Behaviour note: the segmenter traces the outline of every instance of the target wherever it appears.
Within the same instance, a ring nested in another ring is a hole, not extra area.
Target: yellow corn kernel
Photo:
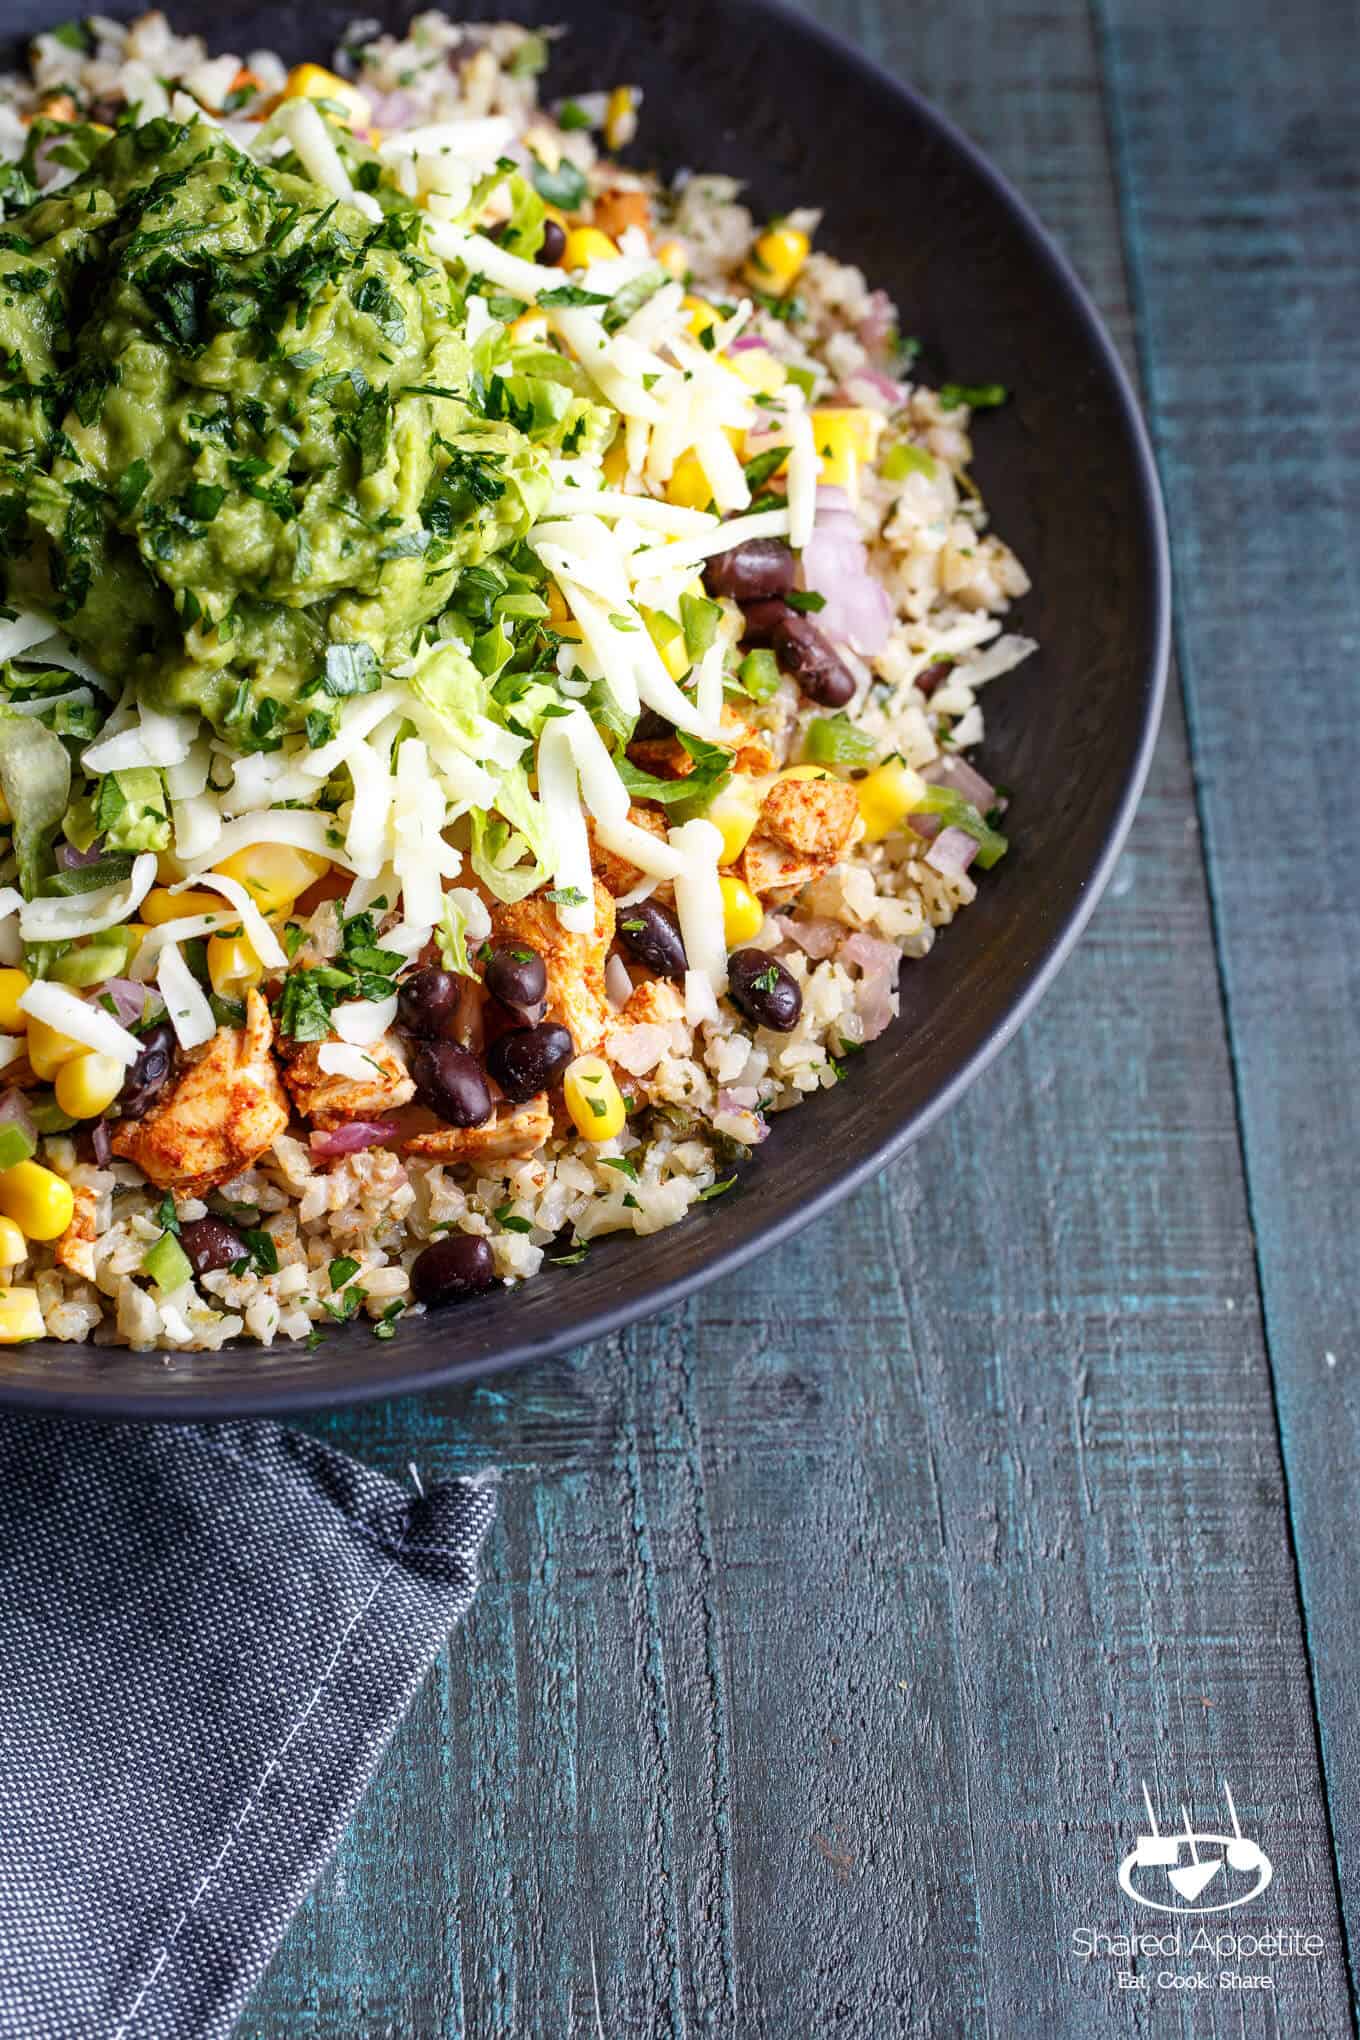
[[[806,763],[781,768],[776,777],[782,781],[808,781],[826,778],[828,774],[827,768],[816,764]]]
[[[723,842],[718,861],[721,867],[736,863],[756,827],[764,797],[764,786],[749,775],[736,772],[704,810],[704,818],[718,828]]]
[[[691,450],[684,452],[676,463],[666,487],[667,500],[677,506],[701,510],[707,508],[712,499],[712,487],[695,453]]]
[[[545,314],[535,308],[523,313],[512,322],[509,328],[509,337],[512,343],[527,345],[543,345],[547,343],[549,330]]]
[[[46,1328],[36,1290],[32,1288],[0,1289],[0,1345],[12,1345],[44,1337]]]
[[[23,1033],[29,1025],[28,1016],[19,1008],[19,1000],[30,987],[31,979],[25,971],[16,967],[0,968],[0,1032],[11,1034]]]
[[[366,129],[371,121],[371,109],[368,99],[356,86],[317,64],[305,63],[294,68],[289,74],[280,96],[282,100],[302,98],[327,100],[343,108],[345,121],[351,129]]]
[[[559,267],[568,270],[587,268],[595,263],[616,259],[620,251],[612,239],[597,228],[584,226],[571,228],[567,234],[566,243]]]
[[[289,909],[295,900],[330,869],[329,861],[317,854],[284,844],[255,844],[235,853],[216,868],[219,875],[234,878],[245,886],[263,913],[268,914]],[[224,903],[218,898],[216,904],[220,910]]]
[[[820,480],[827,485],[843,488],[852,493],[857,491],[860,465],[872,462],[883,422],[876,414],[858,407],[813,409],[809,414],[820,462]]]
[[[152,888],[142,902],[140,911],[143,921],[152,926],[158,926],[186,916],[229,911],[228,904],[221,895],[207,890],[192,889],[176,894],[163,887]]]
[[[621,487],[628,473],[628,454],[625,434],[620,433],[603,456],[601,465],[604,479],[611,488]]]
[[[723,365],[743,382],[757,395],[773,395],[787,383],[787,369],[766,347],[744,349],[723,357]]]
[[[28,1257],[28,1243],[20,1227],[8,1218],[0,1218],[0,1267],[8,1268],[17,1265]]]
[[[655,259],[674,279],[683,281],[689,270],[689,256],[683,243],[670,237],[655,249]]]
[[[612,90],[607,101],[603,132],[605,143],[610,150],[617,150],[627,146],[636,132],[636,96],[631,86],[619,85]]]
[[[222,934],[211,937],[207,945],[206,958],[210,982],[215,993],[222,999],[243,1000],[246,992],[261,984],[265,971],[254,949],[243,934]]]
[[[127,1073],[126,1066],[118,1058],[96,1051],[88,1051],[63,1063],[56,1072],[54,1088],[57,1102],[63,1112],[78,1120],[93,1119],[102,1114],[119,1094]]]
[[[51,1081],[61,1066],[74,1057],[88,1053],[87,1045],[60,1032],[38,1018],[30,1018],[27,1035],[27,1051],[30,1064],[36,1076],[45,1081]]]
[[[899,758],[892,758],[877,767],[857,783],[860,811],[864,826],[864,840],[877,843],[900,828],[907,815],[920,805],[926,793],[926,781]]]
[[[687,329],[696,337],[719,323],[719,314],[711,303],[692,294],[686,294],[682,301],[682,308],[687,314]]]
[[[43,1241],[58,1238],[70,1225],[74,1207],[73,1193],[70,1185],[54,1172],[31,1160],[25,1160],[0,1173],[0,1214],[14,1221],[29,1239]]]
[[[784,296],[792,287],[802,269],[810,251],[809,237],[800,230],[786,226],[778,226],[770,229],[756,240],[745,270],[748,281],[757,289],[778,297]]]
[[[600,1056],[587,1054],[577,1057],[567,1068],[563,1081],[563,1095],[569,1113],[579,1133],[591,1143],[601,1143],[611,1139],[622,1129],[626,1119],[626,1107],[609,1066]]]
[[[739,879],[731,875],[723,875],[719,881],[723,905],[724,937],[729,950],[750,943],[759,932],[764,920],[764,911],[757,896]]]

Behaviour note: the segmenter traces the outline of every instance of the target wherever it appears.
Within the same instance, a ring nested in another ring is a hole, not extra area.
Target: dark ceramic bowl
[[[579,1267],[547,1270],[524,1288],[410,1322],[385,1345],[361,1327],[333,1333],[313,1352],[245,1346],[216,1355],[143,1355],[40,1343],[0,1355],[0,1401],[106,1414],[191,1418],[322,1405],[416,1389],[544,1356],[665,1306],[798,1231],[861,1182],[948,1108],[1027,1016],[1083,928],[1111,872],[1145,777],[1166,674],[1169,576],[1157,480],[1133,394],[1084,291],[1031,214],[975,149],[922,100],[775,0],[550,1],[541,16],[571,25],[548,82],[554,94],[632,79],[647,93],[637,160],[728,171],[748,180],[758,212],[814,203],[826,209],[820,244],[885,285],[956,381],[1003,380],[1015,398],[977,430],[977,472],[995,520],[1034,578],[1019,619],[1043,650],[988,691],[986,765],[1017,792],[1007,822],[1013,849],[927,959],[903,972],[902,1016],[837,1090],[780,1119],[733,1193],[646,1242],[620,1238],[599,1245]],[[290,60],[327,57],[350,15],[377,11],[395,26],[412,7],[220,8],[166,0],[175,26],[201,29],[214,47],[277,47]],[[10,32],[31,34],[61,10],[19,0]],[[469,13],[535,18],[525,0]]]

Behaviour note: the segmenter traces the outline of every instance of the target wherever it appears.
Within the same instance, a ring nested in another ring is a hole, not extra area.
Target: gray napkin
[[[18,2040],[191,2040],[228,2034],[299,1904],[330,1856],[404,1710],[476,1590],[476,1556],[495,1511],[491,1484],[478,1478],[410,1494],[305,1436],[264,1424],[223,1424],[194,1429],[77,1424],[58,1418],[0,1417],[0,2034]]]

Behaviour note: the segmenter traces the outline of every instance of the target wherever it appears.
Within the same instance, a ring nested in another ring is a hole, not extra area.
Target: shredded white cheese
[[[704,974],[717,997],[726,991],[728,980],[723,909],[718,860],[722,847],[722,835],[712,823],[696,818],[668,832],[671,846],[683,855],[685,869],[674,881],[676,907],[690,969]]]
[[[206,887],[219,893],[238,909],[245,936],[260,962],[269,970],[286,971],[287,957],[277,937],[246,888],[240,881],[213,871],[180,881],[169,889],[174,894],[191,887]]]
[[[180,1045],[187,1050],[203,1045],[216,1033],[216,1025],[208,999],[195,979],[178,947],[168,942],[161,954],[157,971],[157,984]]]
[[[90,1049],[111,1056],[128,1067],[134,1063],[141,1051],[141,1042],[108,1012],[83,1000],[73,991],[50,980],[35,980],[17,1002],[23,1012]]]
[[[25,942],[67,941],[76,937],[101,933],[131,918],[156,881],[158,860],[149,852],[136,857],[130,876],[117,884],[66,897],[40,897],[22,903],[19,912],[19,927]]]

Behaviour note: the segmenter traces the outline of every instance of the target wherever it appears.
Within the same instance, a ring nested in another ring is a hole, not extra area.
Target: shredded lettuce
[[[67,808],[71,784],[71,765],[64,743],[37,719],[0,705],[0,787],[13,821],[13,844],[18,865],[19,885],[25,897],[32,899],[51,864],[51,845]]]
[[[441,925],[435,930],[435,941],[445,968],[461,975],[473,976],[467,945],[467,915],[448,892],[444,894]]]

